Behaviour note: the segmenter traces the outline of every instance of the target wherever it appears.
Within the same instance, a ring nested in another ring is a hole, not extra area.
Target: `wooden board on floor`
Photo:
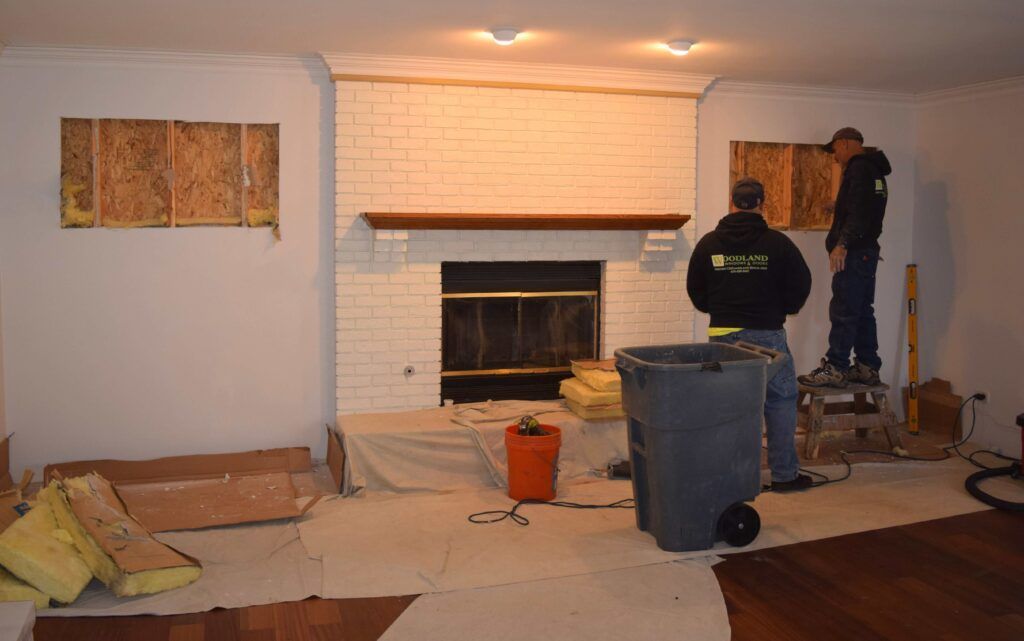
[[[62,228],[77,227],[93,227],[95,222],[94,173],[94,141],[93,120],[78,118],[61,118],[60,124],[61,146],[61,224]]]
[[[135,227],[168,226],[171,219],[172,207],[170,176],[170,129],[167,121],[155,120],[104,119],[99,122],[99,183],[101,224],[106,227]]]
[[[279,213],[279,149],[280,145],[278,124],[250,124],[245,126],[245,160],[249,173],[249,184],[246,189],[247,224],[251,227],[266,226],[274,226],[278,223]]]
[[[206,225],[240,225],[242,220],[242,182],[241,125],[232,123],[190,122],[174,122],[174,162],[175,226]]]

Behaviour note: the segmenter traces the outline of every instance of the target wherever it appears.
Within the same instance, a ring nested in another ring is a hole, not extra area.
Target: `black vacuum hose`
[[[1024,502],[1017,502],[1007,501],[993,496],[980,489],[979,484],[982,480],[998,476],[1009,475],[1014,478],[1021,480],[1021,464],[1015,463],[1011,466],[981,470],[969,476],[965,482],[965,488],[976,499],[993,507],[1004,510],[1024,512]]]

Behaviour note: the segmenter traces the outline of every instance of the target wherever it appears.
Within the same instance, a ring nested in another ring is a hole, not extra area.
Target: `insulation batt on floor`
[[[73,602],[89,582],[93,575],[72,544],[70,535],[59,528],[53,512],[47,503],[39,502],[29,512],[17,520],[0,535],[0,563],[10,572],[56,601],[67,603]]]

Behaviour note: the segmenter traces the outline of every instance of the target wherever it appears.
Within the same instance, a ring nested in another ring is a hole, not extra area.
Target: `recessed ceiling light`
[[[491,35],[495,43],[499,45],[506,46],[512,45],[519,34],[518,30],[511,28],[499,28],[491,30]]]
[[[693,43],[686,40],[674,40],[666,43],[666,46],[673,55],[680,56],[686,55],[689,51]]]

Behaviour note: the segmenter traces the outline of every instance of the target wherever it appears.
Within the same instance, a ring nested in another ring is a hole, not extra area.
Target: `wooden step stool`
[[[799,389],[797,426],[804,428],[806,433],[805,456],[810,459],[817,458],[822,433],[855,430],[857,437],[866,437],[869,429],[882,428],[891,448],[901,447],[897,418],[890,408],[887,397],[888,385],[849,385],[844,388],[822,387],[811,387],[800,384]],[[829,398],[853,395],[853,401],[827,401]],[[867,402],[870,394],[871,402]]]

